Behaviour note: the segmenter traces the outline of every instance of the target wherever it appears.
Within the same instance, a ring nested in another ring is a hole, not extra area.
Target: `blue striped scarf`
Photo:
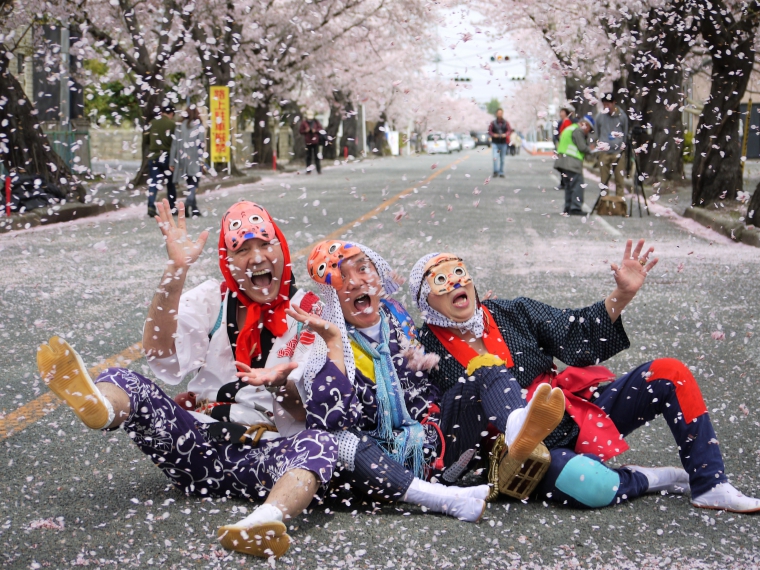
[[[378,409],[377,418],[377,427],[371,434],[387,451],[391,458],[411,469],[416,477],[424,478],[424,427],[410,417],[405,404],[404,395],[391,355],[389,345],[390,333],[387,316],[381,311],[380,341],[374,348],[361,333],[352,330],[349,337],[367,354],[372,358],[374,365]]]

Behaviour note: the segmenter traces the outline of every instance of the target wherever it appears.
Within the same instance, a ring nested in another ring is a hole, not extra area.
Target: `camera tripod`
[[[642,197],[648,217],[650,215],[647,198],[642,178],[639,156],[633,150],[633,142],[635,138],[638,141],[643,133],[643,128],[639,126],[632,127],[631,133],[627,139],[626,152],[621,157],[625,156],[626,164],[626,170],[631,163],[631,158],[633,159],[634,167],[634,171],[632,174],[632,192],[631,201],[628,210],[628,217],[633,216],[633,202],[635,198],[638,203],[639,216],[643,217],[641,202]],[[594,213],[598,207],[602,197],[601,191],[594,205],[589,214]]]
[[[643,198],[646,212],[649,217],[650,214],[648,204],[643,182],[643,176],[641,173],[640,162],[638,154],[631,149],[631,154],[633,155],[634,167],[634,171],[632,174],[632,195],[628,214],[631,218],[633,214],[633,202],[635,198],[638,203],[638,210],[640,218],[643,217],[641,203],[641,198]]]

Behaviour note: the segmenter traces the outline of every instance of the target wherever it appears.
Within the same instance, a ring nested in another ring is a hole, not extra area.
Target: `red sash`
[[[568,367],[558,374],[546,373],[539,375],[528,389],[526,400],[530,401],[537,387],[542,383],[548,383],[553,387],[561,389],[565,397],[565,409],[579,427],[579,433],[575,449],[576,453],[591,453],[606,461],[628,450],[629,446],[607,413],[590,401],[599,384],[615,379],[615,375],[607,368],[598,366]]]
[[[442,344],[447,351],[466,369],[470,361],[478,355],[470,343],[444,328],[433,325],[428,325],[429,328]],[[486,307],[482,306],[485,323],[483,338],[485,346],[489,353],[495,355],[505,362],[507,367],[511,368],[514,364],[509,349],[500,332],[492,316]]]

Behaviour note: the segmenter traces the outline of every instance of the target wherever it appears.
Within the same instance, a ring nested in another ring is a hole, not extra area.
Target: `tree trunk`
[[[272,135],[269,124],[269,117],[267,114],[269,110],[269,99],[259,100],[254,113],[254,129],[252,137],[253,157],[253,162],[259,167],[267,167],[272,164],[273,152],[273,146]]]
[[[131,183],[134,187],[147,184],[148,176],[148,158],[150,138],[149,133],[150,126],[153,120],[160,116],[162,107],[164,103],[165,89],[165,85],[163,81],[158,79],[153,75],[142,80],[150,85],[148,89],[142,89],[140,85],[136,85],[136,94],[141,111],[141,126],[143,133],[141,144],[141,165]]]
[[[575,108],[575,115],[579,118],[589,114],[596,115],[596,108],[585,96],[585,89],[596,87],[596,81],[590,81],[580,78],[573,74],[569,74],[565,76],[565,96],[567,100],[571,102]]]
[[[359,153],[358,137],[361,137],[361,132],[359,127],[358,114],[353,105],[348,95],[344,106],[343,127],[343,137],[340,146],[348,148],[348,156],[357,157]]]
[[[323,150],[323,158],[333,160],[341,156],[340,150],[337,145],[337,135],[343,116],[343,109],[344,97],[341,91],[335,91],[333,99],[330,103],[330,116],[327,124],[325,128],[327,137],[327,143]]]
[[[383,111],[380,116],[380,120],[377,122],[373,131],[373,140],[374,147],[369,150],[379,156],[390,156],[390,148],[386,134],[389,130],[386,113]]]
[[[634,16],[635,20],[630,24],[638,41],[638,48],[627,68],[629,106],[636,110],[630,118],[632,124],[638,123],[645,129],[637,143],[646,145],[647,151],[639,153],[640,165],[644,173],[656,181],[673,181],[683,179],[683,126],[681,108],[684,102],[682,59],[688,54],[690,47],[685,33],[671,33],[672,29],[686,28],[690,7],[687,3],[672,3],[660,8],[653,9],[641,16]]]
[[[760,184],[759,182],[756,188],[748,203],[747,212],[748,214],[745,223],[760,228]]]
[[[704,106],[694,138],[694,158],[692,178],[692,205],[703,207],[725,200],[732,201],[743,187],[741,167],[741,136],[739,132],[740,107],[753,67],[755,56],[753,46],[759,17],[756,10],[749,11],[737,22],[721,0],[713,1],[713,10],[705,13],[702,23],[702,33],[712,55],[711,90],[710,95]]]
[[[49,140],[40,126],[34,106],[27,97],[18,81],[9,70],[7,52],[4,44],[0,43],[0,113],[0,122],[3,126],[0,132],[0,157],[8,172],[17,174],[24,173],[39,176],[47,182],[61,188],[69,198],[84,202],[86,191],[64,161],[51,147]]]
[[[306,152],[304,137],[300,133],[299,128],[303,119],[299,105],[293,101],[288,101],[282,108],[282,117],[291,130],[291,134],[293,141],[293,146],[292,153],[289,157],[291,161],[305,162]]]

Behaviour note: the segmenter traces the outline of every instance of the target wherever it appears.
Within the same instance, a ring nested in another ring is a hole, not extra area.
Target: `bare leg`
[[[279,558],[289,549],[290,539],[282,519],[291,519],[304,511],[312,500],[318,488],[318,481],[315,474],[305,469],[295,469],[285,473],[275,484],[268,496],[266,502],[247,517],[237,523],[220,527],[218,533],[222,546],[227,549],[266,558],[272,556]]]
[[[264,504],[269,504],[277,508],[282,512],[285,519],[291,519],[304,511],[313,499],[318,487],[317,477],[310,471],[303,469],[296,469],[287,472],[277,481],[268,496]]]
[[[108,382],[100,382],[95,385],[102,395],[110,402],[115,414],[113,422],[106,427],[108,428],[114,428],[121,425],[131,413],[131,405],[129,397],[120,387]]]

